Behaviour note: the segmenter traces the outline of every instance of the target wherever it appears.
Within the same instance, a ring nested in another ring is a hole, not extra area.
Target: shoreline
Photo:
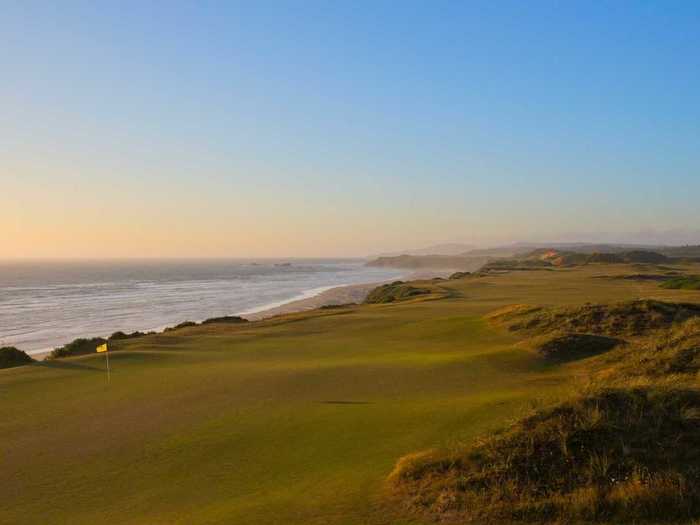
[[[382,284],[382,281],[377,283],[371,283],[344,285],[325,287],[313,295],[306,297],[295,299],[293,298],[283,303],[274,306],[266,307],[262,307],[255,311],[237,314],[251,321],[257,321],[279,315],[294,313],[316,309],[325,306],[362,302],[371,290]]]
[[[354,303],[359,304],[364,300],[371,290],[384,284],[398,280],[409,281],[428,279],[446,276],[452,271],[431,271],[414,271],[407,275],[403,275],[396,278],[377,282],[322,287],[302,293],[298,298],[292,298],[278,304],[265,306],[246,312],[235,314],[252,321],[257,321],[280,315],[294,313],[316,309],[325,306],[337,305]],[[304,298],[300,296],[310,294]]]
[[[372,289],[388,281],[381,282],[327,286],[311,289],[279,302],[265,304],[246,311],[233,314],[244,318],[251,322],[263,320],[275,316],[312,310],[325,306],[362,302]],[[50,348],[25,352],[38,361],[44,360],[54,349]],[[151,331],[162,334],[166,326],[144,331],[147,332]],[[193,322],[201,323],[204,319]]]
[[[326,306],[354,303],[358,304],[364,300],[371,290],[383,284],[397,280],[406,280],[404,281],[427,279],[449,273],[438,271],[415,271],[409,274],[383,281],[367,283],[324,286],[305,291],[285,300],[256,307],[246,311],[233,314],[244,318],[251,322],[259,321],[276,316],[313,310]],[[54,350],[52,348],[27,351],[28,355],[39,361],[43,360]],[[152,331],[161,334],[167,325],[149,330],[141,330],[147,332]],[[201,323],[204,319],[194,322]]]

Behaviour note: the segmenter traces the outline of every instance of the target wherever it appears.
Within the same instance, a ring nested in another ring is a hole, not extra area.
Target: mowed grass
[[[304,313],[247,325],[198,327],[120,343],[111,355],[112,383],[107,386],[102,354],[0,371],[0,481],[5,497],[0,510],[0,523],[98,523],[371,524],[416,524],[401,517],[381,501],[382,488],[398,457],[431,447],[457,447],[525,413],[535,403],[547,403],[568,392],[582,367],[549,366],[517,344],[513,335],[489,326],[481,317],[495,308],[514,303],[565,305],[647,298],[700,302],[699,292],[661,289],[657,283],[593,277],[631,271],[623,266],[590,266],[572,270],[516,272],[504,275],[444,282],[445,298]]]

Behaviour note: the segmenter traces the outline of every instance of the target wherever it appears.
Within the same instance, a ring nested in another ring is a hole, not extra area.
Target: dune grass
[[[585,371],[574,365],[553,366],[517,344],[519,336],[482,319],[487,312],[515,303],[577,308],[585,303],[653,298],[659,300],[689,300],[686,292],[659,288],[656,283],[595,279],[596,275],[624,271],[617,267],[596,266],[568,270],[520,272],[493,276],[472,276],[440,283],[411,283],[418,288],[430,287],[435,293],[400,303],[357,306],[295,314],[256,323],[200,325],[113,343],[111,384],[107,386],[102,355],[91,354],[0,371],[0,440],[2,447],[0,482],[6,497],[0,509],[0,523],[61,523],[382,524],[429,524],[430,519],[405,514],[382,498],[382,489],[398,458],[429,447],[455,450],[529,412],[533,405],[545,405],[566,397]]]
[[[413,510],[451,522],[502,523],[516,521],[535,523],[576,522],[636,523],[654,521],[689,521],[700,516],[700,455],[697,450],[700,437],[700,391],[693,389],[637,387],[626,389],[610,389],[580,397],[534,414],[496,437],[478,442],[470,448],[455,454],[432,452],[410,455],[399,462],[389,479],[400,501],[409,503]]]
[[[417,288],[401,281],[395,281],[395,282],[378,286],[368,294],[364,302],[366,304],[380,304],[404,301],[422,295],[430,294],[431,290],[427,288]]]

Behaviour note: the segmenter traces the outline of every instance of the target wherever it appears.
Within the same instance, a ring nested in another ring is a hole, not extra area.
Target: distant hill
[[[555,265],[571,265],[591,263],[636,263],[659,264],[667,263],[671,261],[669,257],[653,251],[645,250],[637,250],[613,252],[594,252],[590,253],[580,252],[563,252],[552,250],[540,258],[544,257]]]
[[[674,262],[672,258],[656,252],[644,250],[636,250],[616,252],[598,252],[588,253],[569,251],[565,251],[549,248],[539,248],[524,254],[509,258],[496,259],[490,261],[481,268],[485,271],[496,270],[507,270],[530,269],[536,267],[567,267],[595,263],[622,264],[660,264]]]
[[[387,257],[394,257],[404,255],[412,255],[416,256],[429,255],[448,255],[452,256],[456,255],[460,255],[473,249],[473,245],[461,243],[445,243],[428,246],[424,248],[414,249],[400,251],[381,253],[370,257],[372,258]]]
[[[475,257],[432,255],[418,256],[410,255],[401,255],[390,257],[380,257],[368,262],[366,266],[375,267],[384,267],[404,269],[428,269],[458,271],[475,271],[490,260],[485,257]]]
[[[543,242],[538,243],[526,242],[511,243],[513,244],[484,248],[480,248],[469,250],[458,255],[468,257],[490,257],[507,258],[526,255],[535,250],[554,250],[564,252],[572,252],[584,254],[601,253],[617,253],[628,252],[637,250],[652,251],[665,254],[665,250],[669,249],[671,250],[676,249],[663,246],[632,244],[579,243]],[[700,246],[697,251],[700,256]],[[692,252],[685,255],[690,257]]]
[[[685,246],[664,247],[656,251],[670,257],[684,257],[695,258],[700,257],[700,245],[687,245]]]
[[[512,257],[517,255],[526,253],[534,248],[531,246],[524,246],[517,244],[497,247],[475,249],[459,254],[464,257]]]
[[[546,243],[538,245],[541,247],[546,247],[564,251],[569,251],[588,254],[597,253],[621,253],[641,250],[644,251],[658,251],[663,247],[656,245],[632,244],[596,243]]]
[[[499,269],[541,266],[571,266],[590,263],[642,263],[659,264],[677,261],[695,261],[700,259],[700,246],[656,246],[632,244],[554,243],[514,243],[510,245],[487,248],[471,249],[454,254],[430,253],[440,251],[454,251],[466,245],[456,244],[438,245],[408,253],[378,256],[369,262],[367,266],[413,269],[434,269],[464,271],[475,271],[484,265],[484,269]]]
[[[547,249],[552,250],[589,254],[596,253],[615,253],[628,252],[637,250],[654,251],[662,253],[669,247],[652,245],[630,244],[581,243],[570,243],[548,242],[535,243],[525,242],[519,242],[508,245],[479,249],[475,249],[459,254],[465,256],[477,256],[510,257],[524,255],[534,250],[543,250]],[[699,256],[700,254],[700,247],[697,247]]]

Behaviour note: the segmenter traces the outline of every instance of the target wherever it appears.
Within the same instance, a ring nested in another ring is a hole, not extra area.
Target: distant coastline
[[[354,303],[361,303],[372,289],[388,281],[378,282],[320,287],[306,291],[288,299],[268,304],[245,311],[232,314],[242,317],[250,321],[257,321],[280,315],[312,310],[326,306]],[[27,351],[27,354],[38,360],[43,360],[54,348],[43,349]],[[160,326],[143,331],[161,333],[168,326]],[[90,337],[94,336],[107,337],[110,334],[85,334]],[[403,278],[421,278],[417,273]],[[191,319],[195,322],[200,322],[204,319]]]
[[[250,321],[259,321],[276,316],[312,310],[327,306],[357,303],[362,303],[371,290],[382,284],[396,280],[416,280],[448,276],[446,272],[435,270],[423,270],[413,272],[391,279],[366,283],[338,285],[319,287],[308,290],[287,299],[252,308],[243,312],[237,312],[231,315],[240,316]],[[53,348],[26,351],[35,359],[42,360],[52,352]],[[160,333],[164,331],[167,326],[159,326],[154,328],[142,331]],[[107,337],[111,334],[84,334],[88,337]],[[199,323],[205,319],[191,319]]]
[[[185,321],[197,322],[208,318],[232,315],[260,318],[269,310],[277,311],[289,303],[295,303],[297,308],[306,309],[309,303],[300,302],[322,294],[322,299],[314,299],[312,304],[323,304],[340,300],[344,302],[361,301],[364,295],[356,291],[342,299],[332,298],[344,292],[328,292],[335,288],[394,280],[410,272],[394,269],[366,268],[360,259],[306,259],[287,264],[285,260],[270,260],[257,264],[244,260],[141,261],[17,262],[0,265],[0,316],[4,318],[0,331],[0,342],[38,356],[82,337],[106,337],[115,332],[157,332]]]

